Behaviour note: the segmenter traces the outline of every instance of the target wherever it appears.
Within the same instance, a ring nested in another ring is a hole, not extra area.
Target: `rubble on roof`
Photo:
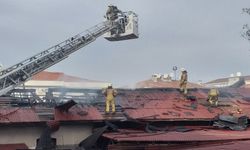
[[[115,115],[104,115],[105,105],[105,100],[100,91],[95,90],[97,96],[93,103],[76,103],[73,99],[67,102],[56,106],[53,110],[53,119],[47,123],[49,129],[44,131],[43,137],[49,137],[52,130],[56,132],[62,123],[78,124],[90,122],[97,127],[103,127],[102,134],[97,133],[92,135],[87,141],[83,139],[83,143],[77,147],[86,147],[86,143],[96,143],[97,138],[105,141],[102,144],[109,147],[110,149],[122,146],[129,146],[133,147],[134,143],[138,143],[143,147],[147,146],[150,147],[152,143],[157,144],[152,148],[163,147],[168,143],[175,144],[180,142],[185,145],[191,142],[195,142],[201,144],[208,142],[213,143],[224,142],[232,142],[242,140],[250,140],[249,135],[248,123],[247,121],[250,115],[250,101],[244,96],[248,96],[248,90],[244,89],[226,89],[220,90],[221,95],[219,99],[218,107],[210,106],[207,100],[208,89],[189,89],[189,93],[185,98],[177,89],[171,88],[161,88],[157,89],[142,89],[130,90],[118,89],[118,95],[116,98],[116,105],[117,111]],[[0,122],[6,122],[11,123],[16,121],[25,122],[41,121],[34,110],[29,108],[3,108],[0,112]],[[239,130],[244,129],[244,131],[233,131],[224,129],[225,127],[234,130]],[[115,142],[110,146],[110,141]],[[103,130],[107,124],[109,127]],[[212,144],[208,144],[208,146],[215,146]],[[223,129],[218,129],[219,126]],[[40,142],[46,142],[46,140]]]
[[[104,119],[101,114],[97,109],[97,108],[92,106],[76,105],[78,103],[76,103],[72,100],[64,104],[60,105],[56,107],[55,106],[55,111],[54,116],[55,120],[60,121],[99,121],[104,120]]]
[[[248,125],[248,118],[247,116],[243,116],[239,117],[223,115],[219,115],[218,120],[214,121],[214,122],[213,126],[221,128],[230,128],[232,130],[240,130],[238,131],[246,130],[246,129]]]

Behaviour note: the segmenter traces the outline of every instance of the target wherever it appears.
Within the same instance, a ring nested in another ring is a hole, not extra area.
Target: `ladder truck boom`
[[[137,21],[137,16],[135,13],[131,12],[128,13],[119,11],[119,13],[115,14],[117,17],[111,20],[110,19],[103,22],[92,27],[87,30],[76,35],[64,41],[27,59],[1,71],[0,72],[0,95],[3,95],[15,88],[18,85],[22,84],[36,74],[54,65],[63,60],[73,53],[85,46],[93,42],[97,38],[106,33],[105,38],[108,40],[113,41],[126,40],[131,39],[138,38],[138,29],[133,29],[134,27],[138,28]],[[131,27],[132,24],[132,28],[128,28],[129,25]]]

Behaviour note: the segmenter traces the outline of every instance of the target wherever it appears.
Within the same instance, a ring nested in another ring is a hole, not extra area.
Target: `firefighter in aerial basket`
[[[208,96],[207,100],[210,104],[212,106],[218,106],[218,102],[219,92],[216,88],[214,88],[210,89],[210,91],[208,92]]]
[[[118,18],[118,14],[120,11],[117,7],[113,5],[109,5],[107,10],[106,13],[106,18],[111,21],[113,21],[117,19]]]
[[[106,108],[105,110],[106,114],[110,112],[110,104],[112,108],[112,112],[114,115],[115,111],[115,97],[116,97],[118,93],[117,94],[117,90],[113,89],[112,84],[109,84],[111,85],[107,85],[109,86],[101,92],[104,94],[104,95],[106,99]]]

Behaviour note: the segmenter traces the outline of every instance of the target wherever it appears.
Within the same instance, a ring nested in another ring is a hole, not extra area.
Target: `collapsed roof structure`
[[[14,141],[10,141],[0,144],[8,144],[25,143],[29,148],[39,146],[37,139],[46,138],[51,138],[50,143],[54,143],[54,148],[68,148],[73,149],[77,148],[94,149],[182,149],[204,149],[221,147],[221,144],[226,145],[227,149],[233,149],[237,146],[240,145],[246,148],[250,143],[248,124],[248,119],[250,115],[249,89],[242,88],[234,89],[220,89],[221,96],[219,99],[219,103],[218,107],[210,106],[207,101],[207,97],[208,89],[190,89],[187,97],[184,97],[177,89],[171,88],[161,88],[157,89],[140,89],[132,90],[118,89],[118,95],[116,98],[116,106],[117,110],[116,114],[104,114],[105,100],[100,90],[88,91],[89,93],[95,92],[97,96],[91,103],[88,101],[78,101],[78,103],[72,100],[62,104],[58,104],[53,108],[50,109],[51,114],[45,120],[44,116],[38,113],[41,106],[37,106],[30,108],[12,108],[12,110],[2,110],[0,122],[2,130],[7,126],[14,126],[21,129],[23,125],[19,123],[21,119],[28,123],[31,128],[38,127],[40,128],[32,131],[37,133],[32,137],[35,142],[26,143],[25,139]],[[68,138],[73,139],[65,141]]]

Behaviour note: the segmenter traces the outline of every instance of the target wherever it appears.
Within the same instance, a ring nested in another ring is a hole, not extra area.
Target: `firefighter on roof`
[[[106,107],[105,112],[108,113],[110,112],[110,103],[112,107],[112,113],[115,113],[115,98],[117,94],[117,90],[113,89],[112,84],[110,84],[107,88],[102,91],[103,95],[104,94],[106,98]]]
[[[187,95],[187,87],[188,77],[186,69],[182,68],[181,69],[181,73],[180,82],[179,87],[180,85],[180,91],[185,95]]]
[[[207,99],[210,104],[210,105],[215,106],[219,105],[218,104],[218,100],[219,92],[216,88],[214,88],[210,89],[210,91],[208,93],[208,98]]]

